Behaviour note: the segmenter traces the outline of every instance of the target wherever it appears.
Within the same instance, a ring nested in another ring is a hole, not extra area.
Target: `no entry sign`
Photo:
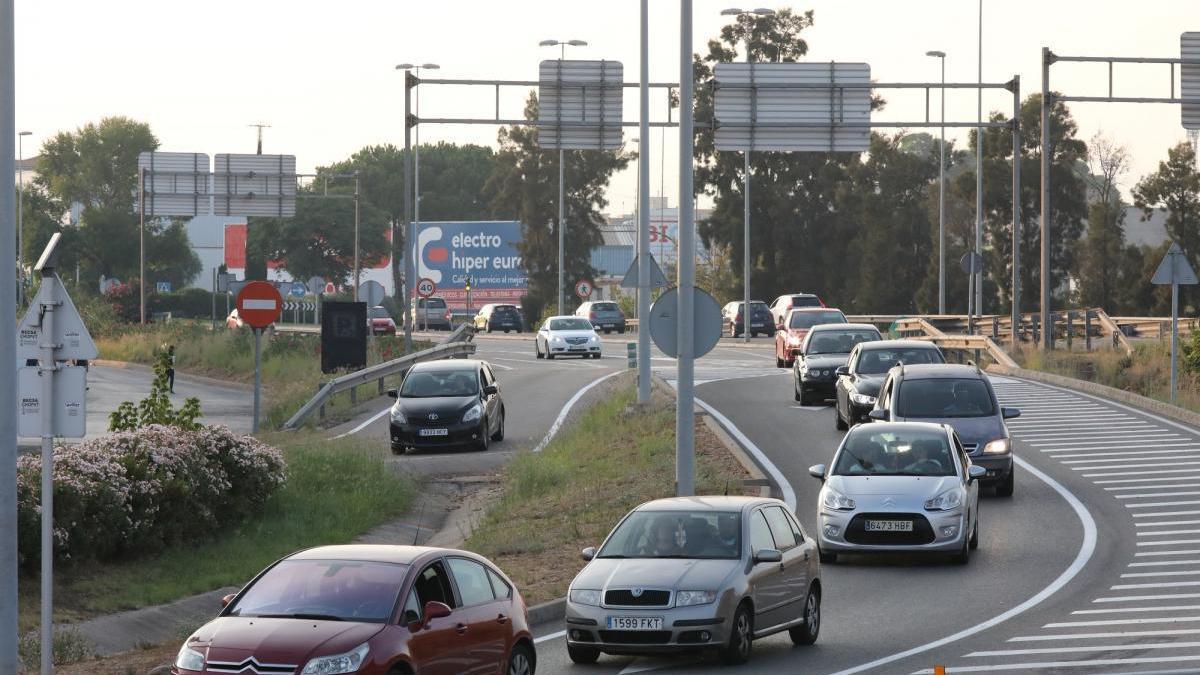
[[[237,297],[236,303],[239,317],[247,324],[257,329],[264,329],[276,321],[282,310],[282,299],[278,291],[272,284],[262,281],[253,281],[246,284]]]

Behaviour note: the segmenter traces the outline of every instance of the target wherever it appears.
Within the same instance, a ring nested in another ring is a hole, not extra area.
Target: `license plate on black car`
[[[448,429],[444,428],[427,428],[419,430],[419,435],[424,437],[435,436],[448,436]]]

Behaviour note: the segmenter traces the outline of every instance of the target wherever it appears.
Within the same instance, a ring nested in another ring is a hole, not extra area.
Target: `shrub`
[[[168,369],[173,367],[173,347],[157,351],[154,368],[155,375],[149,396],[136,405],[129,401],[123,402],[109,415],[109,431],[128,431],[152,425],[162,425],[173,426],[183,430],[195,430],[201,428],[196,420],[201,414],[198,398],[188,397],[180,410],[175,410],[170,401],[168,393]]]
[[[59,560],[86,559],[110,560],[134,552],[144,555],[186,538],[191,540],[237,523],[261,511],[264,501],[284,483],[284,462],[280,452],[250,436],[238,436],[223,425],[189,430],[154,425],[54,449],[55,555]],[[18,520],[19,552],[22,566],[35,565],[39,555],[41,465],[39,457],[27,455],[18,460]]]

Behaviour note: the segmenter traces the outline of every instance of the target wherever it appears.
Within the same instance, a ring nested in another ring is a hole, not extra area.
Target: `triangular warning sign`
[[[1195,285],[1199,282],[1195,272],[1181,248],[1176,243],[1172,243],[1169,249],[1152,277],[1152,283],[1158,285]]]
[[[669,284],[663,272],[652,255],[650,255],[649,263],[650,265],[650,287],[657,288],[667,287]],[[638,256],[635,256],[628,270],[620,283],[620,287],[625,288],[637,288],[639,285],[639,278],[638,273],[639,261]]]
[[[40,358],[41,354],[40,344],[43,331],[42,303],[52,300],[62,302],[54,310],[53,322],[54,334],[50,339],[60,347],[55,353],[56,361],[97,359],[98,350],[73,302],[57,278],[43,279],[37,296],[18,326],[17,355],[19,363]],[[47,298],[51,292],[57,297]]]

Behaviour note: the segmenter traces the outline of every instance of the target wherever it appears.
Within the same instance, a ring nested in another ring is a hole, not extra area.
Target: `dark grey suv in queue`
[[[988,470],[982,483],[995,485],[998,496],[1012,496],[1014,488],[1014,467],[1012,441],[1005,420],[1020,416],[1019,408],[1001,408],[988,376],[977,367],[970,365],[941,364],[937,365],[903,365],[892,368],[882,387],[874,409],[870,414],[872,420],[894,422],[907,421],[949,424],[958,435],[972,462]]]

